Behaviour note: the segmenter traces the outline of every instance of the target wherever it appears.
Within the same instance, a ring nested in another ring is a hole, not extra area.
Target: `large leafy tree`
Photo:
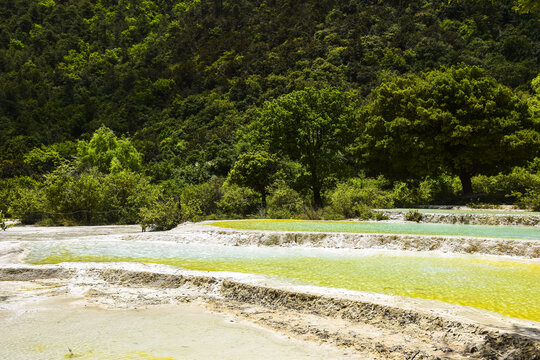
[[[132,144],[130,140],[126,138],[118,139],[113,131],[104,126],[97,130],[89,141],[79,141],[77,148],[77,154],[80,165],[84,167],[95,167],[100,171],[105,173],[110,172],[116,172],[122,170],[140,171],[141,167],[141,155]]]
[[[276,157],[265,151],[255,151],[242,154],[235,163],[228,176],[228,181],[235,184],[248,187],[256,191],[261,194],[262,207],[266,208],[267,187],[272,183],[274,173],[278,170],[278,161]]]
[[[258,132],[258,141],[265,142],[269,150],[284,159],[288,159],[298,162],[303,168],[303,181],[313,194],[313,202],[316,207],[322,206],[321,192],[328,184],[328,180],[337,178],[343,175],[347,168],[346,155],[349,145],[353,142],[354,124],[353,94],[330,88],[320,90],[313,88],[291,92],[265,104],[255,125]]]
[[[457,66],[399,78],[384,83],[374,90],[369,103],[362,112],[365,129],[359,142],[366,164],[375,172],[382,172],[394,178],[405,179],[417,178],[445,171],[458,175],[462,183],[464,193],[472,193],[471,176],[478,174],[491,174],[508,169],[512,166],[521,164],[538,153],[540,143],[539,124],[531,117],[526,103],[506,87],[499,84],[482,69],[474,66]]]

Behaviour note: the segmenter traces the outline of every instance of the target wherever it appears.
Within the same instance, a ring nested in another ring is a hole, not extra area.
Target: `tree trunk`
[[[261,204],[263,211],[265,211],[267,206],[267,202],[266,199],[267,195],[266,191],[262,191],[261,194]]]
[[[465,195],[469,195],[473,193],[471,177],[472,176],[467,173],[461,173],[459,176],[462,186],[464,196]]]
[[[315,209],[319,209],[323,207],[321,192],[320,188],[316,187],[314,187],[313,190],[313,197],[314,205]]]
[[[311,162],[310,160],[310,165],[309,169],[311,173],[311,186],[313,193],[313,205],[315,209],[319,209],[323,206],[321,194],[321,183],[319,180],[319,178],[317,170],[316,162],[313,158]]]

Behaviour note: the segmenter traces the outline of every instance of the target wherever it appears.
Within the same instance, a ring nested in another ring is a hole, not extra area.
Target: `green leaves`
[[[118,139],[110,129],[103,126],[96,131],[89,142],[81,141],[78,143],[77,154],[79,164],[83,167],[88,166],[95,167],[105,173],[114,172],[118,172],[124,169],[138,172],[141,168],[141,154],[135,148],[128,139]]]
[[[499,84],[482,69],[474,66],[455,66],[404,78],[399,78],[374,90],[370,102],[361,115],[365,125],[365,135],[358,139],[367,164],[373,171],[381,171],[394,178],[403,179],[419,178],[447,171],[467,179],[476,174],[491,174],[523,163],[535,155],[540,144],[539,127],[530,119],[526,104],[507,88]]]
[[[348,170],[346,160],[348,148],[354,137],[354,93],[349,93],[331,88],[320,89],[309,88],[284,95],[273,101],[266,103],[255,126],[259,132],[254,141],[265,144],[271,153],[275,153],[280,157],[296,161],[304,167],[305,171],[304,182],[313,192],[313,199],[315,206],[320,207],[322,203],[320,192],[328,185],[326,181],[331,178],[343,176]]]

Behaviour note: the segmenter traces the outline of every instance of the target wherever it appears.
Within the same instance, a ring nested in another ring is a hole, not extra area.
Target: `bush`
[[[12,216],[20,218],[22,223],[29,224],[44,221],[47,225],[60,224],[92,224],[115,223],[136,223],[139,219],[140,209],[155,200],[153,187],[144,176],[127,171],[109,174],[103,174],[93,167],[80,174],[73,166],[62,165],[50,174],[46,175],[44,184],[35,183],[28,183],[24,186],[20,185],[12,192],[9,211]]]
[[[534,198],[535,189],[540,189],[540,173],[535,169],[520,167],[515,167],[510,173],[506,174],[501,173],[495,176],[477,176],[472,179],[474,191],[485,194],[486,201],[501,203],[516,202],[521,205],[530,203],[530,199]]]
[[[169,230],[177,226],[182,220],[182,216],[180,206],[178,199],[171,198],[166,201],[156,201],[150,206],[141,209],[140,214],[140,224],[143,231],[149,229],[152,231],[162,231]]]
[[[217,213],[218,207],[218,203],[222,196],[222,189],[221,187],[222,181],[216,178],[214,178],[209,181],[201,184],[189,185],[184,188],[181,193],[181,208],[184,219],[194,221],[202,219],[203,217],[212,215]]]
[[[27,191],[32,191],[39,188],[42,184],[35,180],[29,177],[23,176],[17,178],[5,179],[0,179],[0,210],[8,217],[13,217],[9,210],[15,200],[16,201],[22,195]]]
[[[235,185],[228,185],[223,188],[223,197],[218,203],[219,210],[228,217],[244,218],[247,214],[254,214],[259,208],[261,200],[259,194],[253,190],[247,187],[243,187]]]
[[[536,187],[538,188],[529,188],[524,194],[520,194],[518,198],[518,205],[525,208],[529,208],[535,211],[540,211],[540,187]]]
[[[359,177],[348,180],[339,184],[329,195],[330,201],[330,205],[328,211],[335,216],[343,218],[372,218],[378,216],[370,210],[377,208],[389,208],[393,207],[393,192],[383,189],[388,185],[384,178],[380,177],[376,179]]]
[[[278,181],[270,188],[270,194],[268,198],[267,217],[276,219],[297,218],[301,212],[304,205],[304,203],[300,195],[283,181]]]
[[[81,174],[77,172],[70,166],[61,166],[52,173],[47,175],[44,188],[45,206],[49,216],[54,223],[65,224],[98,224],[107,222],[107,214],[108,200],[105,196],[106,191],[104,179],[104,175],[93,168]]]
[[[421,213],[417,210],[412,210],[412,209],[405,213],[404,216],[407,221],[410,221],[421,222],[421,221],[423,217]]]
[[[107,213],[106,222],[119,223],[126,223],[133,224],[139,222],[140,209],[147,207],[148,205],[156,202],[157,193],[146,177],[126,170],[116,173],[112,173],[104,176],[104,197],[107,203],[102,206]]]
[[[461,184],[459,178],[443,174],[438,177],[427,177],[423,180],[417,183],[398,182],[394,184],[393,193],[393,198],[397,207],[405,207],[432,204],[445,204],[454,202],[461,192]]]
[[[13,225],[8,225],[6,224],[6,220],[2,211],[0,211],[0,229],[4,231],[5,231],[10,227]]]
[[[32,170],[34,174],[44,174],[53,170],[62,163],[63,159],[59,153],[53,149],[43,146],[40,148],[34,148],[28,153],[24,156],[24,161]]]
[[[113,131],[104,126],[95,131],[90,141],[79,141],[77,145],[77,160],[81,168],[91,167],[96,168],[102,173],[115,172],[122,170],[140,171],[141,167],[141,155],[132,144],[130,140],[122,138],[118,139]]]
[[[20,220],[22,224],[33,224],[42,220],[44,216],[43,193],[39,188],[24,188],[20,187],[16,189],[10,202],[9,212],[12,217]]]

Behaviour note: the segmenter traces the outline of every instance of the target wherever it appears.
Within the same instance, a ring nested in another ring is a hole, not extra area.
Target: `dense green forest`
[[[244,217],[248,216],[334,218],[373,216],[369,208],[444,203],[508,203],[540,209],[540,21],[538,1],[458,1],[292,0],[196,0],[184,2],[157,0],[4,0],[0,7],[0,213],[31,223],[128,223],[159,224],[156,228],[168,228],[181,221],[209,217]]]

